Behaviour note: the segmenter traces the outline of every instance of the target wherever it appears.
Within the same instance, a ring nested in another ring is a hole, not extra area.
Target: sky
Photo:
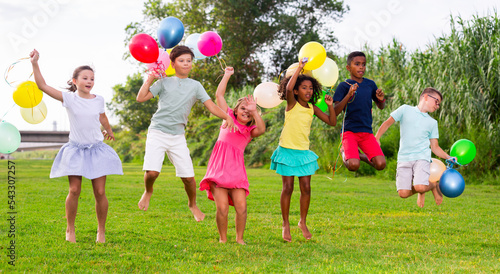
[[[140,71],[138,62],[121,59],[124,53],[128,50],[124,43],[126,26],[132,22],[142,21],[143,0],[15,0],[0,0],[0,71],[4,72],[14,63],[18,61],[7,75],[9,81],[16,81],[14,85],[28,80],[32,70],[29,60],[19,60],[27,56],[34,47],[40,52],[40,69],[48,85],[63,90],[74,69],[81,65],[91,65],[95,70],[95,84],[92,92],[103,96],[106,102],[110,102],[113,95],[112,86],[125,83],[127,76]],[[345,3],[350,7],[350,11],[344,15],[341,22],[335,23],[334,32],[339,42],[339,54],[361,49],[365,43],[373,49],[389,44],[394,37],[409,50],[424,49],[438,37],[450,32],[450,16],[460,16],[464,19],[471,19],[473,15],[492,15],[499,5],[499,0],[452,1],[442,0],[417,0],[413,1],[395,0],[346,0]],[[13,102],[12,95],[15,90],[4,79],[0,83],[0,118],[14,125],[20,130],[53,130],[55,121],[59,130],[70,130],[66,112],[61,103],[45,95],[42,100],[47,106],[47,118],[42,122],[35,125],[27,123],[21,116],[19,107]],[[118,120],[108,109],[106,113],[112,124],[117,124]]]

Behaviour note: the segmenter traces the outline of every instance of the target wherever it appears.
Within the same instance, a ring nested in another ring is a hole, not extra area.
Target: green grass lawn
[[[325,174],[314,175],[312,181],[312,198],[307,223],[313,235],[312,240],[305,240],[296,224],[299,219],[299,190],[297,181],[291,205],[292,243],[285,243],[281,238],[281,216],[279,204],[282,177],[269,170],[249,168],[250,192],[248,199],[248,219],[245,233],[246,247],[235,243],[234,208],[229,211],[228,244],[219,244],[215,219],[215,203],[207,199],[205,192],[198,192],[198,205],[206,215],[204,222],[196,223],[187,206],[187,200],[181,181],[176,178],[173,167],[166,167],[155,184],[156,188],[148,212],[137,209],[137,203],[143,192],[143,173],[139,164],[124,164],[124,176],[108,176],[106,189],[109,205],[105,244],[95,244],[97,224],[94,209],[94,200],[89,180],[84,180],[76,222],[77,244],[65,242],[66,224],[64,206],[68,185],[67,178],[49,179],[51,161],[17,160],[15,180],[16,192],[15,266],[9,265],[9,218],[7,179],[1,181],[0,210],[2,217],[0,223],[1,241],[0,272],[167,272],[302,272],[418,272],[422,273],[437,272],[500,272],[500,186],[468,185],[461,196],[453,199],[446,198],[441,206],[436,206],[429,192],[424,209],[416,207],[416,197],[402,199],[397,195],[394,182],[366,177],[357,178],[338,174],[333,181]],[[0,161],[0,175],[7,178],[8,161]],[[205,168],[195,168],[197,183],[204,176]]]

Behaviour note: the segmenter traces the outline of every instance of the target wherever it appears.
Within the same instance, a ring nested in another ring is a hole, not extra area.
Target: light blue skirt
[[[276,171],[279,174],[283,176],[295,176],[299,177],[313,175],[319,168],[317,161],[318,157],[315,153],[310,150],[299,150],[284,148],[279,146],[273,153],[271,157],[271,169]]]
[[[112,174],[123,175],[121,160],[114,150],[108,145],[102,142],[83,145],[71,141],[62,146],[62,147],[55,158],[51,169],[50,178],[66,176],[82,176],[90,180]]]

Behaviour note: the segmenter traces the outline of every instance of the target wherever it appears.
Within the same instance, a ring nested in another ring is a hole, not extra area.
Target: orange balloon
[[[430,174],[429,181],[434,183],[440,180],[441,176],[444,172],[446,169],[446,168],[445,164],[441,161],[435,158],[430,159],[432,160],[430,166]]]

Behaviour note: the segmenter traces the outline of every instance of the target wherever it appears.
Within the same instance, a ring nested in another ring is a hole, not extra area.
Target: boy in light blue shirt
[[[400,147],[398,153],[396,183],[398,193],[401,198],[406,198],[418,193],[417,205],[423,208],[424,204],[425,192],[432,191],[437,205],[441,204],[443,200],[442,192],[440,192],[438,183],[429,182],[431,155],[431,151],[440,158],[449,159],[453,159],[439,147],[438,141],[439,135],[437,121],[428,115],[439,108],[442,99],[442,95],[438,90],[429,87],[422,92],[419,99],[419,104],[416,106],[403,105],[391,113],[389,118],[381,125],[375,136],[380,145],[380,138],[394,122],[400,122]]]

